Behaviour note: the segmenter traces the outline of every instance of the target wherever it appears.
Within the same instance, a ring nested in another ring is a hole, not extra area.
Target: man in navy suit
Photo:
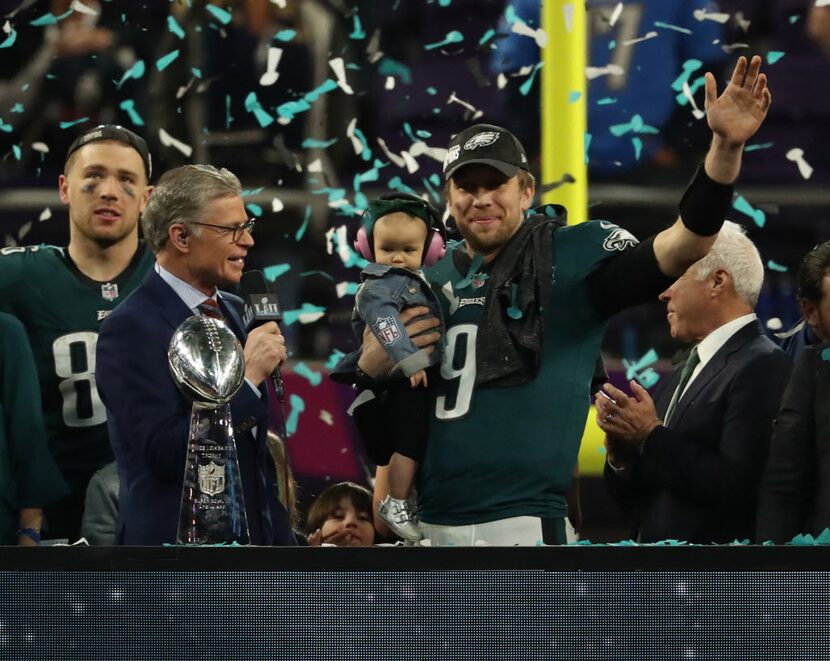
[[[266,444],[268,406],[264,381],[287,356],[283,337],[275,322],[263,324],[246,335],[239,314],[240,299],[217,288],[239,282],[249,248],[253,247],[253,221],[246,218],[239,180],[229,171],[204,165],[187,165],[167,172],[160,180],[142,218],[145,238],[156,256],[156,264],[138,288],[102,325],[97,352],[97,379],[107,413],[110,441],[116,457],[120,487],[120,544],[147,545],[174,543],[176,536],[192,401],[179,392],[168,367],[167,350],[174,331],[186,318],[203,312],[212,299],[244,347],[246,381],[231,402],[242,486],[252,544],[295,544],[286,512],[279,503],[275,468]]]
[[[763,265],[757,250],[738,225],[726,221],[708,255],[693,265],[659,297],[666,302],[672,337],[695,343],[685,364],[667,378],[653,400],[637,382],[631,381],[633,398],[607,383],[596,399],[598,425],[607,433],[605,479],[614,496],[624,505],[638,510],[637,541],[646,542],[674,539],[697,543],[721,543],[753,538],[760,478],[766,461],[774,418],[791,369],[790,358],[765,336],[753,312],[763,281]]]

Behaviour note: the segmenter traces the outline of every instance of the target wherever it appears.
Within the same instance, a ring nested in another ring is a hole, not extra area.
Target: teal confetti
[[[10,113],[18,114],[22,114],[23,113],[25,108],[23,104],[18,102],[11,108]]]
[[[258,100],[255,92],[250,92],[245,99],[244,106],[247,111],[253,113],[262,128],[264,128],[274,123],[275,119],[268,113],[264,110]]]
[[[432,137],[432,133],[428,131],[419,129],[416,132],[417,137],[425,140],[430,138]]]
[[[269,281],[274,281],[281,276],[290,271],[291,265],[283,263],[285,264],[280,264],[274,265],[267,267],[263,270],[265,278]]]
[[[355,190],[359,190],[361,184],[368,182],[373,182],[379,180],[379,167],[374,167],[364,172],[355,175],[355,184],[354,186]]]
[[[490,39],[494,37],[496,33],[494,29],[490,28],[483,35],[480,39],[478,43],[479,46],[484,46]]]
[[[403,127],[405,133],[410,139],[413,143],[418,141],[409,122],[404,122]]]
[[[821,358],[825,361],[830,362],[830,347],[823,349],[821,353]]]
[[[286,325],[291,325],[299,320],[300,316],[310,314],[317,314],[324,313],[327,309],[324,307],[317,306],[307,303],[303,303],[300,309],[284,311],[283,320]]]
[[[15,159],[19,161],[21,158],[22,153],[21,149],[18,145],[14,144],[16,145],[12,145],[12,149]]]
[[[293,371],[300,376],[307,379],[312,386],[319,386],[322,381],[322,376],[320,372],[311,370],[304,362],[301,362],[296,364]]]
[[[543,65],[543,61],[539,61],[541,62],[536,63],[533,68],[527,79],[521,84],[520,88],[520,92],[523,96],[527,96],[532,88],[533,83],[539,70]]]
[[[115,86],[120,89],[124,82],[129,79],[133,79],[138,80],[145,74],[146,68],[143,60],[138,60],[132,67],[123,74],[120,80]]]
[[[13,129],[12,125],[10,124],[6,124],[0,117],[0,131],[7,133],[11,133]]]
[[[570,103],[574,103],[580,99],[582,95],[582,93],[578,91],[571,91],[569,94],[568,98],[568,102]]]
[[[184,39],[185,33],[183,29],[171,14],[167,19],[167,24],[168,30],[180,39]]]
[[[611,39],[608,44],[608,48],[609,50],[613,50],[616,46],[616,41],[615,39]]]
[[[785,53],[780,51],[771,51],[767,53],[767,63],[772,65],[779,61],[780,59],[784,57]]]
[[[230,23],[232,17],[230,12],[222,8],[212,4],[207,4],[206,8],[218,21],[224,25],[226,25]]]
[[[447,7],[451,5],[452,0],[439,0],[439,6],[443,7]]]
[[[78,125],[89,121],[89,117],[84,117],[74,121],[62,121],[59,125],[61,129],[66,129],[76,125]]]
[[[226,94],[225,99],[226,121],[225,120],[226,130],[230,128],[234,121],[231,111],[231,104],[232,100],[230,95]]]
[[[652,348],[647,351],[646,354],[636,361],[630,361],[626,359],[623,359],[623,364],[626,369],[626,379],[629,380],[634,379],[638,373],[657,362],[658,358],[656,351]]]
[[[762,210],[754,208],[742,195],[738,194],[733,203],[733,207],[737,210],[753,219],[755,223],[759,228],[763,228],[765,224],[766,218],[765,214]]]
[[[378,73],[383,76],[392,76],[398,79],[405,84],[412,84],[412,75],[410,67],[390,57],[383,57],[378,64]]]
[[[689,91],[692,96],[701,88],[705,86],[705,76],[698,76],[689,86]],[[689,99],[684,92],[680,92],[675,96],[676,103],[681,106],[689,105]]]
[[[245,204],[246,209],[254,216],[258,218],[262,216],[263,210],[261,206],[253,203],[249,203]]]
[[[325,149],[333,145],[338,142],[338,138],[333,138],[329,140],[318,140],[310,138],[307,138],[303,141],[302,146],[304,148],[321,148]]]
[[[135,103],[133,99],[126,99],[118,105],[119,107],[127,113],[132,123],[137,126],[144,126],[145,124],[143,120],[135,108]]]
[[[616,98],[608,97],[604,97],[598,100],[597,99],[596,105],[601,106],[614,104],[618,103]]]
[[[369,161],[372,156],[372,152],[368,145],[368,142],[365,136],[361,130],[357,128],[354,129],[354,134],[362,144],[363,148],[360,154],[361,158],[365,161]]]
[[[597,449],[598,453],[602,454],[606,454],[606,448],[603,446],[598,446]]]
[[[366,34],[362,27],[361,22],[359,16],[357,12],[353,16],[353,31],[349,34],[349,38],[355,40],[361,40],[365,38]]]
[[[0,49],[4,48],[8,48],[14,45],[17,37],[17,32],[13,28],[6,38],[0,45]]]
[[[346,282],[344,290],[344,295],[352,295],[356,294],[361,284],[357,282]]]
[[[38,27],[41,27],[55,24],[71,15],[75,10],[70,9],[63,14],[56,16],[50,13],[30,21],[30,25]]]
[[[318,270],[313,270],[300,273],[300,278],[314,276],[319,276],[333,282],[334,280],[333,276],[328,273],[324,271]]]
[[[241,195],[243,198],[257,195],[263,191],[264,187],[260,186],[252,189],[243,189]]]
[[[330,354],[325,364],[325,369],[330,370],[334,369],[336,366],[345,355],[345,353],[336,349]]]
[[[689,35],[693,34],[691,30],[678,26],[660,21],[655,21],[654,24],[655,27],[668,29],[683,33]]]
[[[307,204],[303,222],[299,229],[295,232],[295,241],[300,241],[304,235],[308,227],[311,215],[311,206]]]
[[[323,94],[331,91],[337,88],[337,82],[331,79],[328,79],[319,86],[305,95],[302,100],[283,103],[276,109],[279,116],[288,119],[292,119],[301,112],[309,110],[311,106],[310,104],[317,100]]]
[[[753,144],[745,147],[744,151],[747,152],[771,148],[774,144],[774,142],[769,142],[767,143]]]
[[[508,4],[505,11],[504,18],[507,25],[512,26],[517,20],[521,20],[516,14],[515,9],[512,4]]]
[[[523,315],[522,311],[518,306],[518,285],[515,283],[511,283],[511,306],[506,310],[507,314],[511,319],[516,320],[521,319]]]
[[[191,71],[195,78],[200,79],[202,78],[202,74],[200,69],[195,67],[191,67]]]
[[[767,265],[768,269],[779,272],[788,272],[788,268],[786,266],[779,264],[772,260],[768,260]]]
[[[672,84],[671,87],[675,92],[681,92],[684,84],[688,82],[692,74],[703,66],[702,61],[692,58],[690,58],[683,63],[682,67],[683,71]]]
[[[162,71],[169,66],[172,62],[176,60],[180,53],[179,49],[175,49],[169,53],[159,58],[156,62],[156,67],[158,71]]]
[[[461,43],[464,39],[463,35],[458,31],[454,30],[447,33],[445,39],[442,41],[424,45],[424,50],[431,50],[456,43]]]
[[[590,132],[586,132],[584,137],[584,141],[585,163],[588,164],[589,162],[589,150],[592,139],[592,135]]]
[[[414,189],[403,183],[401,177],[395,176],[390,179],[387,183],[388,188],[395,191],[402,192],[417,196],[418,194]]]
[[[286,419],[286,431],[288,435],[293,435],[297,430],[300,415],[305,409],[305,404],[302,398],[295,394],[291,394],[289,400],[291,409],[289,414]]]
[[[631,138],[631,140],[634,150],[635,156],[635,160],[639,161],[641,155],[643,144],[640,138],[635,136]]]
[[[274,36],[274,40],[282,42],[289,42],[293,40],[296,36],[296,31],[292,29],[285,29],[280,31]]]
[[[436,87],[431,86],[426,88],[426,91],[428,94],[433,96],[437,94],[438,91]]]
[[[638,114],[634,114],[628,123],[613,125],[608,130],[616,137],[620,137],[628,133],[643,134],[655,134],[660,133],[658,129],[644,123],[642,117]]]

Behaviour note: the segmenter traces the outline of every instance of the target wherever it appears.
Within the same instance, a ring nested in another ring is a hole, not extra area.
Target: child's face
[[[323,540],[341,546],[369,546],[373,545],[375,530],[370,512],[356,510],[354,506],[348,498],[344,498],[323,524],[321,531]]]
[[[413,270],[418,270],[421,266],[425,241],[427,236],[427,227],[425,222],[421,219],[402,212],[395,212],[381,217],[375,224],[373,231],[375,262],[379,264],[403,267]]]

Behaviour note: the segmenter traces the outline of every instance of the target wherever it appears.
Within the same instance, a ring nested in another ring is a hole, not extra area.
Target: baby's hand
[[[427,375],[425,370],[420,370],[409,377],[411,386],[413,388],[420,386],[426,387],[428,384]]]

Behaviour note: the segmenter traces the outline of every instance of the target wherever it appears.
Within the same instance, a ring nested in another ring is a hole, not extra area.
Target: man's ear
[[[67,178],[63,173],[59,177],[59,193],[61,202],[65,204],[69,204],[68,189],[68,183]]]
[[[140,211],[143,212],[146,207],[153,190],[155,186],[149,185],[145,189],[144,194],[143,192],[140,207]]]
[[[804,318],[808,325],[814,328],[819,324],[818,305],[814,302],[807,299],[800,299],[799,302]]]
[[[712,291],[713,295],[721,295],[729,289],[732,288],[733,282],[732,274],[727,270],[723,268],[719,268],[714,271],[710,277],[712,281]]]
[[[527,212],[532,206],[535,194],[535,183],[531,181],[528,186],[524,188],[522,192],[521,199],[521,208],[523,212]]]
[[[169,242],[174,249],[180,252],[185,253],[189,252],[189,238],[190,236],[186,226],[180,223],[174,223],[169,227],[168,232]]]

